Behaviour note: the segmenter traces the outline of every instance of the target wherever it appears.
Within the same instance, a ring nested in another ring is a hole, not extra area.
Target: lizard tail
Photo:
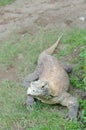
[[[62,38],[63,34],[62,34],[54,44],[55,45],[53,45],[44,51],[46,53],[50,55],[53,53],[59,43],[60,39]]]

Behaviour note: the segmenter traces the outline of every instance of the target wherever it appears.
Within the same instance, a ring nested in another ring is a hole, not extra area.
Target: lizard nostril
[[[35,92],[35,90],[32,91]]]

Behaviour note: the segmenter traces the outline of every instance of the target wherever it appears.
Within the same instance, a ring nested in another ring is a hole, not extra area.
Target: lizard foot
[[[35,103],[35,101],[33,97],[29,96],[27,96],[26,102],[23,104],[26,106],[27,110],[33,110]]]
[[[66,115],[66,119],[71,121],[76,120],[77,120],[77,112],[74,108],[70,108],[67,114]]]

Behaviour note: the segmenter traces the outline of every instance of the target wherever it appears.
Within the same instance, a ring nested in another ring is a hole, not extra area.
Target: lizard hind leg
[[[73,66],[67,63],[60,61],[59,62],[60,64],[64,69],[67,73],[71,73],[73,70]]]
[[[71,73],[73,69],[71,66],[64,66],[64,68],[67,73]]]
[[[72,120],[77,119],[78,107],[79,105],[77,99],[70,94],[66,92],[64,92],[60,98],[60,104],[64,106],[67,106],[69,111],[68,112],[68,119]]]

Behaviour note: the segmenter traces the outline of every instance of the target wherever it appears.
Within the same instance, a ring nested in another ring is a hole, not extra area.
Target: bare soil
[[[42,28],[50,28],[54,26],[56,26],[63,30],[67,28],[77,27],[80,28],[86,28],[86,0],[63,0],[35,0],[15,0],[15,2],[10,5],[7,5],[3,7],[0,7],[0,38],[5,37],[6,37],[9,32],[14,29],[15,29],[17,33],[23,34],[27,32],[33,34],[35,33]]]

